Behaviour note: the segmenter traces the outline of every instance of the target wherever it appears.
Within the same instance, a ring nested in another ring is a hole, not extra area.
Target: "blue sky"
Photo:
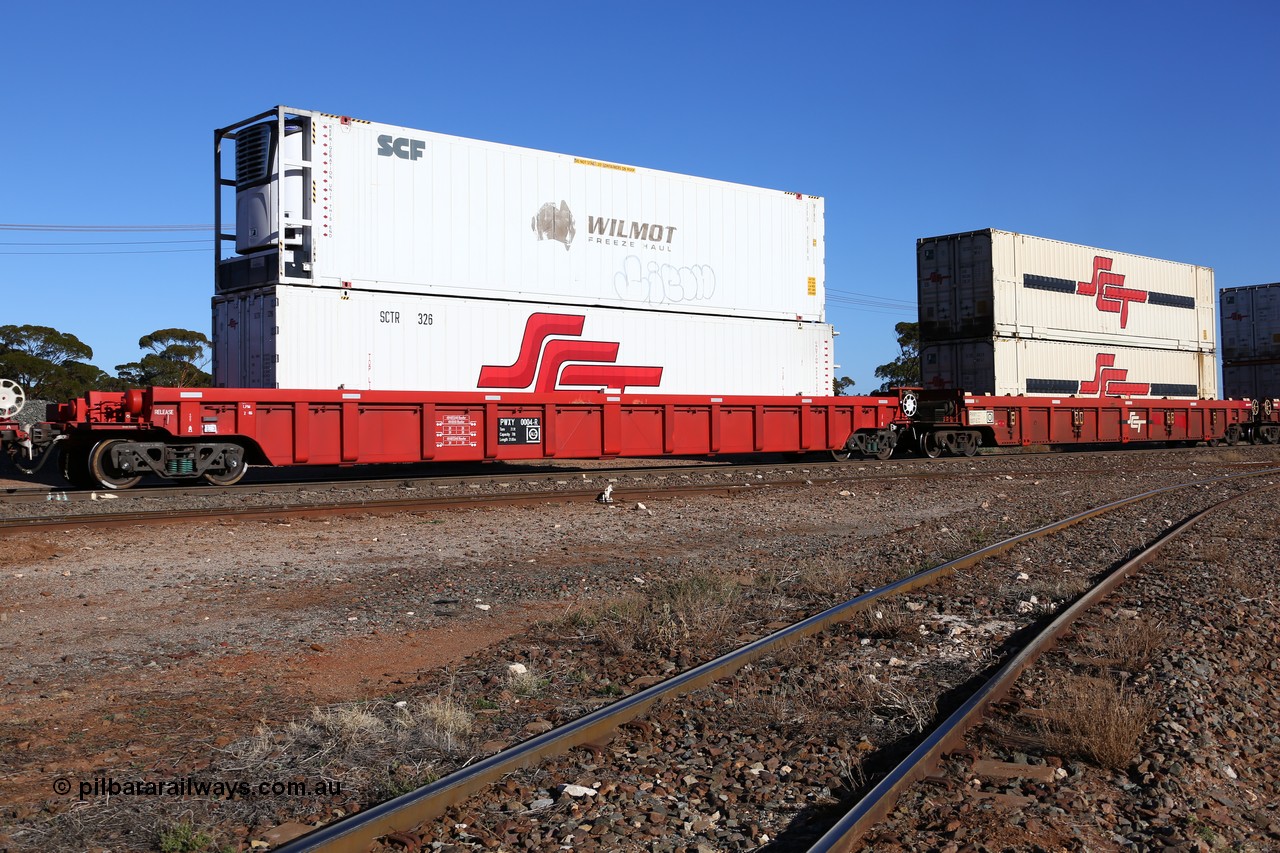
[[[1213,267],[1219,288],[1280,280],[1276,258],[1280,220],[1280,61],[1274,48],[1280,5],[1274,2],[874,3],[580,3],[262,4],[224,8],[172,3],[12,5],[5,9],[4,131],[0,133],[0,223],[27,225],[188,225],[212,222],[212,131],[279,103],[465,136],[826,197],[828,319],[838,328],[836,359],[862,392],[877,386],[872,369],[897,355],[893,324],[914,319],[916,238],[991,227]],[[166,326],[209,331],[213,257],[208,232],[74,232],[0,229],[0,323],[48,325],[80,336],[104,370],[138,358],[137,338]]]

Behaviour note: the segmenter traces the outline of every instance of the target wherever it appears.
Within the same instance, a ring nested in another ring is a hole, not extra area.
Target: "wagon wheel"
[[[972,457],[976,455],[978,448],[978,439],[976,435],[972,433],[967,433],[962,436],[960,444],[960,450],[965,457]]]
[[[878,448],[874,454],[877,459],[883,461],[890,459],[894,451],[895,446],[887,441],[880,441],[877,446]]]
[[[113,446],[124,443],[119,439],[106,439],[95,444],[88,454],[88,472],[93,481],[107,489],[128,489],[140,481],[141,475],[132,471],[116,467],[112,461],[110,451]]]
[[[944,450],[944,446],[939,440],[936,434],[932,432],[925,432],[921,438],[920,442],[922,451],[928,458],[935,459],[941,456]]]
[[[7,379],[0,379],[0,417],[8,418],[16,416],[23,408],[25,400],[23,389],[16,383]]]
[[[228,470],[220,473],[206,472],[203,477],[207,483],[217,486],[229,486],[234,485],[240,481],[247,472],[249,465],[246,463],[238,463]]]
[[[833,460],[840,462],[848,462],[852,457],[852,452],[846,445],[840,448],[831,450],[830,453]]]

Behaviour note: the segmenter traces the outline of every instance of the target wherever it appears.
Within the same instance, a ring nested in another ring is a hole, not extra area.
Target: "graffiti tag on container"
[[[656,261],[643,262],[638,256],[632,255],[624,259],[622,270],[615,274],[615,289],[619,297],[628,301],[656,304],[674,304],[708,300],[714,296],[717,284],[715,270],[708,265],[678,266]]]

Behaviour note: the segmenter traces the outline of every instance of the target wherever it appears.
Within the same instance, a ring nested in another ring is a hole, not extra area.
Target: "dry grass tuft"
[[[523,671],[515,672],[509,672],[507,676],[507,687],[513,694],[524,697],[534,697],[542,694],[549,683],[549,680],[539,675],[530,668]]]
[[[1090,588],[1089,578],[1069,570],[1061,570],[1048,576],[1034,575],[1024,588],[1027,594],[1034,594],[1042,601],[1060,604],[1074,600]]]
[[[473,718],[470,712],[449,694],[396,703],[381,701],[315,708],[307,718],[291,722],[281,730],[259,727],[254,736],[227,748],[239,766],[265,779],[302,774],[311,777],[321,776],[342,780],[349,791],[373,796],[407,790],[434,779],[434,765],[444,758],[458,756],[467,750]]]
[[[387,730],[387,723],[361,706],[339,706],[331,709],[313,708],[310,718],[303,722],[290,722],[289,734],[296,741],[312,740],[330,749],[336,749],[339,755],[362,754],[367,746],[383,741]]]
[[[1269,597],[1272,593],[1273,588],[1268,575],[1261,573],[1254,567],[1246,568],[1239,565],[1233,565],[1222,570],[1222,577],[1228,587],[1235,590],[1242,596],[1249,599],[1261,599]]]
[[[634,597],[607,607],[597,626],[597,633],[606,648],[617,654],[633,650],[673,657],[685,650],[704,657],[709,645],[732,633],[732,627],[738,619],[735,606],[739,598],[739,583],[734,579],[716,575],[682,579],[655,590],[651,599]]]
[[[216,805],[206,800],[168,801],[139,798],[136,802],[115,801],[108,807],[104,804],[91,805],[58,814],[48,821],[31,828],[22,849],[37,850],[77,850],[132,849],[157,850],[163,853],[222,853],[237,849],[222,830],[214,828],[225,824],[227,810],[244,810],[243,801],[219,801]]]
[[[1151,702],[1124,685],[1110,678],[1070,676],[1047,687],[1045,695],[1045,718],[1036,721],[1037,734],[1047,750],[1063,755],[1083,757],[1109,769],[1123,769],[1137,755],[1139,738],[1154,719],[1155,709]]]
[[[555,635],[566,635],[581,639],[587,637],[594,629],[598,623],[600,614],[598,608],[575,606],[570,606],[559,616],[538,624],[538,628],[544,633]]]
[[[455,748],[456,742],[470,734],[474,715],[451,697],[437,696],[399,710],[400,718],[396,721],[404,731],[415,731],[425,728],[430,731],[434,740],[444,745],[451,751]]]
[[[930,696],[919,695],[907,689],[893,684],[881,684],[877,692],[873,712],[879,717],[889,722],[904,725],[914,732],[919,733],[924,732],[936,715],[936,699]]]
[[[859,728],[868,725],[873,708],[883,708],[887,711],[877,717],[897,716],[886,709],[893,703],[885,698],[887,685],[877,680],[874,669],[869,663],[836,657],[815,638],[806,638],[755,664],[767,677],[749,679],[735,689],[733,696],[738,712],[747,717],[754,715],[771,721],[773,725],[795,732],[817,735],[830,732],[833,720],[842,720],[841,727],[852,723]]]
[[[849,620],[850,629],[861,636],[873,639],[909,639],[918,636],[919,620],[899,602],[877,605],[859,612]]]
[[[752,585],[755,598],[771,616],[781,616],[798,607],[800,602],[814,593],[814,588],[825,589],[828,585],[829,571],[817,571],[818,578],[808,567],[804,570],[793,564],[776,563],[756,570]]]
[[[1223,565],[1228,561],[1231,551],[1227,540],[1215,537],[1205,541],[1196,554],[1200,560],[1211,565]]]
[[[1168,626],[1146,619],[1139,620],[1111,621],[1090,635],[1085,642],[1100,657],[1117,661],[1120,668],[1132,672],[1140,672],[1149,666],[1158,653],[1170,645],[1172,633]]]

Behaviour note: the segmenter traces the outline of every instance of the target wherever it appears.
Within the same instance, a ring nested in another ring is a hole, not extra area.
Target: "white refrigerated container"
[[[583,156],[559,154],[297,109],[280,107],[218,131],[216,227],[221,245],[234,241],[235,254],[218,261],[216,293],[283,285],[637,309],[652,311],[820,322],[824,320],[824,201],[819,197],[684,175]],[[227,221],[234,194],[234,232]]]
[[[366,291],[282,286],[233,292],[213,297],[214,384],[226,387],[335,388],[453,392],[491,389],[495,391],[614,390],[631,394],[830,395],[832,387],[832,329],[827,323],[717,316]]]

